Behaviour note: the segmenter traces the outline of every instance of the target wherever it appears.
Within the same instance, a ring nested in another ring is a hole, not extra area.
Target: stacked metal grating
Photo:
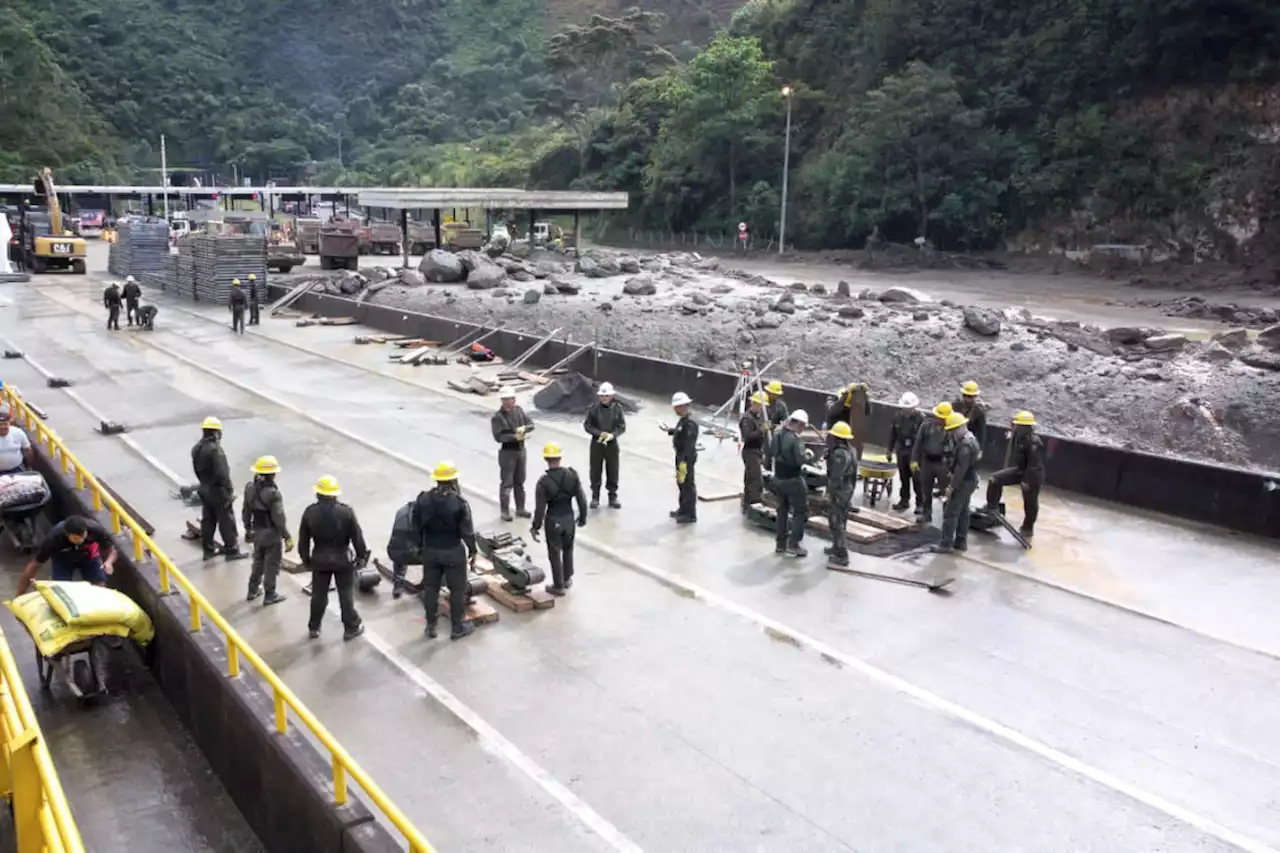
[[[266,280],[266,239],[260,236],[199,234],[188,238],[193,260],[193,296],[195,300],[224,304],[228,303],[233,280],[238,278],[247,289],[249,274],[255,274],[264,287]]]
[[[176,258],[175,273],[169,284],[167,289],[179,296],[194,299],[194,289],[195,263],[190,242],[191,238],[184,238],[179,244],[179,252]]]
[[[169,247],[170,230],[167,221],[153,219],[131,219],[120,223],[117,229],[117,241],[109,247],[108,271],[117,276],[161,276],[166,274],[170,254]]]
[[[144,288],[153,288],[157,290],[172,290],[177,268],[177,256],[170,255],[165,261],[163,273],[157,274],[145,272],[135,277]]]

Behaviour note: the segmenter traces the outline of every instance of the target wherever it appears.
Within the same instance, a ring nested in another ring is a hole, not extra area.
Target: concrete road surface
[[[442,458],[458,463],[480,528],[528,529],[496,520],[497,467],[487,417],[495,402],[445,393],[443,379],[458,368],[390,368],[384,350],[351,344],[356,327],[299,329],[280,319],[233,338],[223,308],[156,300],[162,309],[156,333],[106,332],[96,277],[0,286],[0,332],[30,358],[5,363],[4,377],[49,411],[58,435],[158,528],[157,540],[442,850],[869,851],[1269,850],[1280,846],[1280,742],[1273,725],[1280,688],[1274,545],[1055,495],[1045,500],[1038,546],[1029,556],[1000,539],[983,542],[966,558],[854,559],[860,569],[954,575],[950,597],[826,572],[817,554],[804,562],[774,557],[770,535],[744,526],[734,501],[701,504],[699,525],[676,528],[666,516],[675,499],[668,445],[655,425],[669,413],[656,400],[635,417],[624,441],[622,511],[596,510],[579,538],[579,583],[553,610],[502,617],[462,643],[423,639],[421,604],[380,591],[357,602],[370,630],[359,642],[343,643],[333,606],[320,641],[306,639],[306,602],[297,577],[282,583],[290,600],[268,610],[244,601],[248,565],[205,562],[179,535],[194,512],[169,496],[190,478],[190,448],[206,413],[221,416],[232,470],[246,481],[255,456],[276,454],[291,523],[298,519],[318,475],[335,473],[377,552],[385,544],[395,509],[428,484],[427,471]],[[739,477],[733,445],[708,440],[699,476],[705,491],[730,491]],[[585,474],[587,444],[577,422],[543,418],[533,444],[555,439]],[[101,417],[130,425],[123,439],[93,432]],[[69,392],[43,388],[47,372],[75,380]]]

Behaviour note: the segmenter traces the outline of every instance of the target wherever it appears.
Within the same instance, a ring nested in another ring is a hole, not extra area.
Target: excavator
[[[84,239],[67,230],[50,169],[46,166],[37,174],[33,187],[39,204],[23,203],[21,213],[21,244],[26,268],[34,273],[43,273],[52,270],[69,270],[76,274],[86,274],[86,244]]]

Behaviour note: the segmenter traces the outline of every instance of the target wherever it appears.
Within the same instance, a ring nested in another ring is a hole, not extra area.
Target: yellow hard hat
[[[751,395],[751,402],[763,405],[768,403],[766,393],[757,391]]]
[[[315,485],[315,493],[322,496],[337,496],[342,494],[337,478],[331,475],[324,475],[318,479]]]
[[[937,418],[945,420],[952,414],[953,410],[951,403],[947,402],[941,402],[933,408],[933,413]]]
[[[946,419],[945,429],[949,431],[955,429],[968,423],[968,418],[962,414],[953,412]]]
[[[248,279],[251,281],[256,281],[257,279],[256,274],[249,274]]]
[[[854,436],[850,425],[845,422],[841,421],[834,424],[830,430],[830,434],[841,439],[852,439]]]
[[[978,383],[971,380],[964,383],[962,387],[962,394],[965,396],[978,396],[980,393],[980,389]]]
[[[765,391],[772,395],[779,396],[783,394],[783,387],[780,381],[775,380],[768,383],[765,387]]]
[[[562,451],[559,445],[553,442],[545,445],[542,454],[544,459],[557,459],[562,457]]]
[[[1013,424],[1020,425],[1034,426],[1036,423],[1036,419],[1032,413],[1026,410],[1017,412],[1013,419]]]
[[[260,474],[276,474],[280,472],[281,467],[276,457],[269,455],[265,455],[258,458],[252,467],[253,473]]]
[[[235,278],[232,282],[233,287],[234,286],[240,286],[241,282],[239,278]]]
[[[454,464],[450,462],[440,462],[433,470],[432,477],[435,482],[449,482],[458,480],[458,471]]]
[[[213,416],[208,416],[201,422],[201,428],[205,430],[222,430],[222,425],[219,419]]]

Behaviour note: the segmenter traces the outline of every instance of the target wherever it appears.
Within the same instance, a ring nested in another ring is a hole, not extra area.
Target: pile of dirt
[[[386,285],[374,302],[479,323],[501,322],[537,337],[559,327],[570,339],[652,357],[731,371],[748,359],[760,364],[779,359],[770,377],[818,388],[837,388],[853,380],[868,382],[876,399],[890,401],[909,389],[927,403],[956,398],[963,380],[979,381],[993,422],[1007,421],[1018,409],[1034,411],[1048,433],[1155,453],[1274,470],[1280,465],[1280,354],[1233,331],[1220,340],[1192,341],[1151,328],[1105,328],[1033,316],[1023,308],[993,309],[934,301],[925,293],[901,285],[853,293],[848,285],[778,284],[764,277],[721,268],[722,261],[689,253],[645,256],[594,251],[578,271],[538,270],[548,277],[527,290],[504,287],[478,292],[461,285]],[[538,266],[537,258],[521,259],[520,271]]]
[[[583,415],[597,399],[596,385],[587,377],[580,373],[570,372],[560,376],[534,394],[533,401],[538,410],[545,412],[578,415]],[[615,395],[615,399],[621,404],[625,412],[633,413],[639,410],[639,402],[621,395]]]

